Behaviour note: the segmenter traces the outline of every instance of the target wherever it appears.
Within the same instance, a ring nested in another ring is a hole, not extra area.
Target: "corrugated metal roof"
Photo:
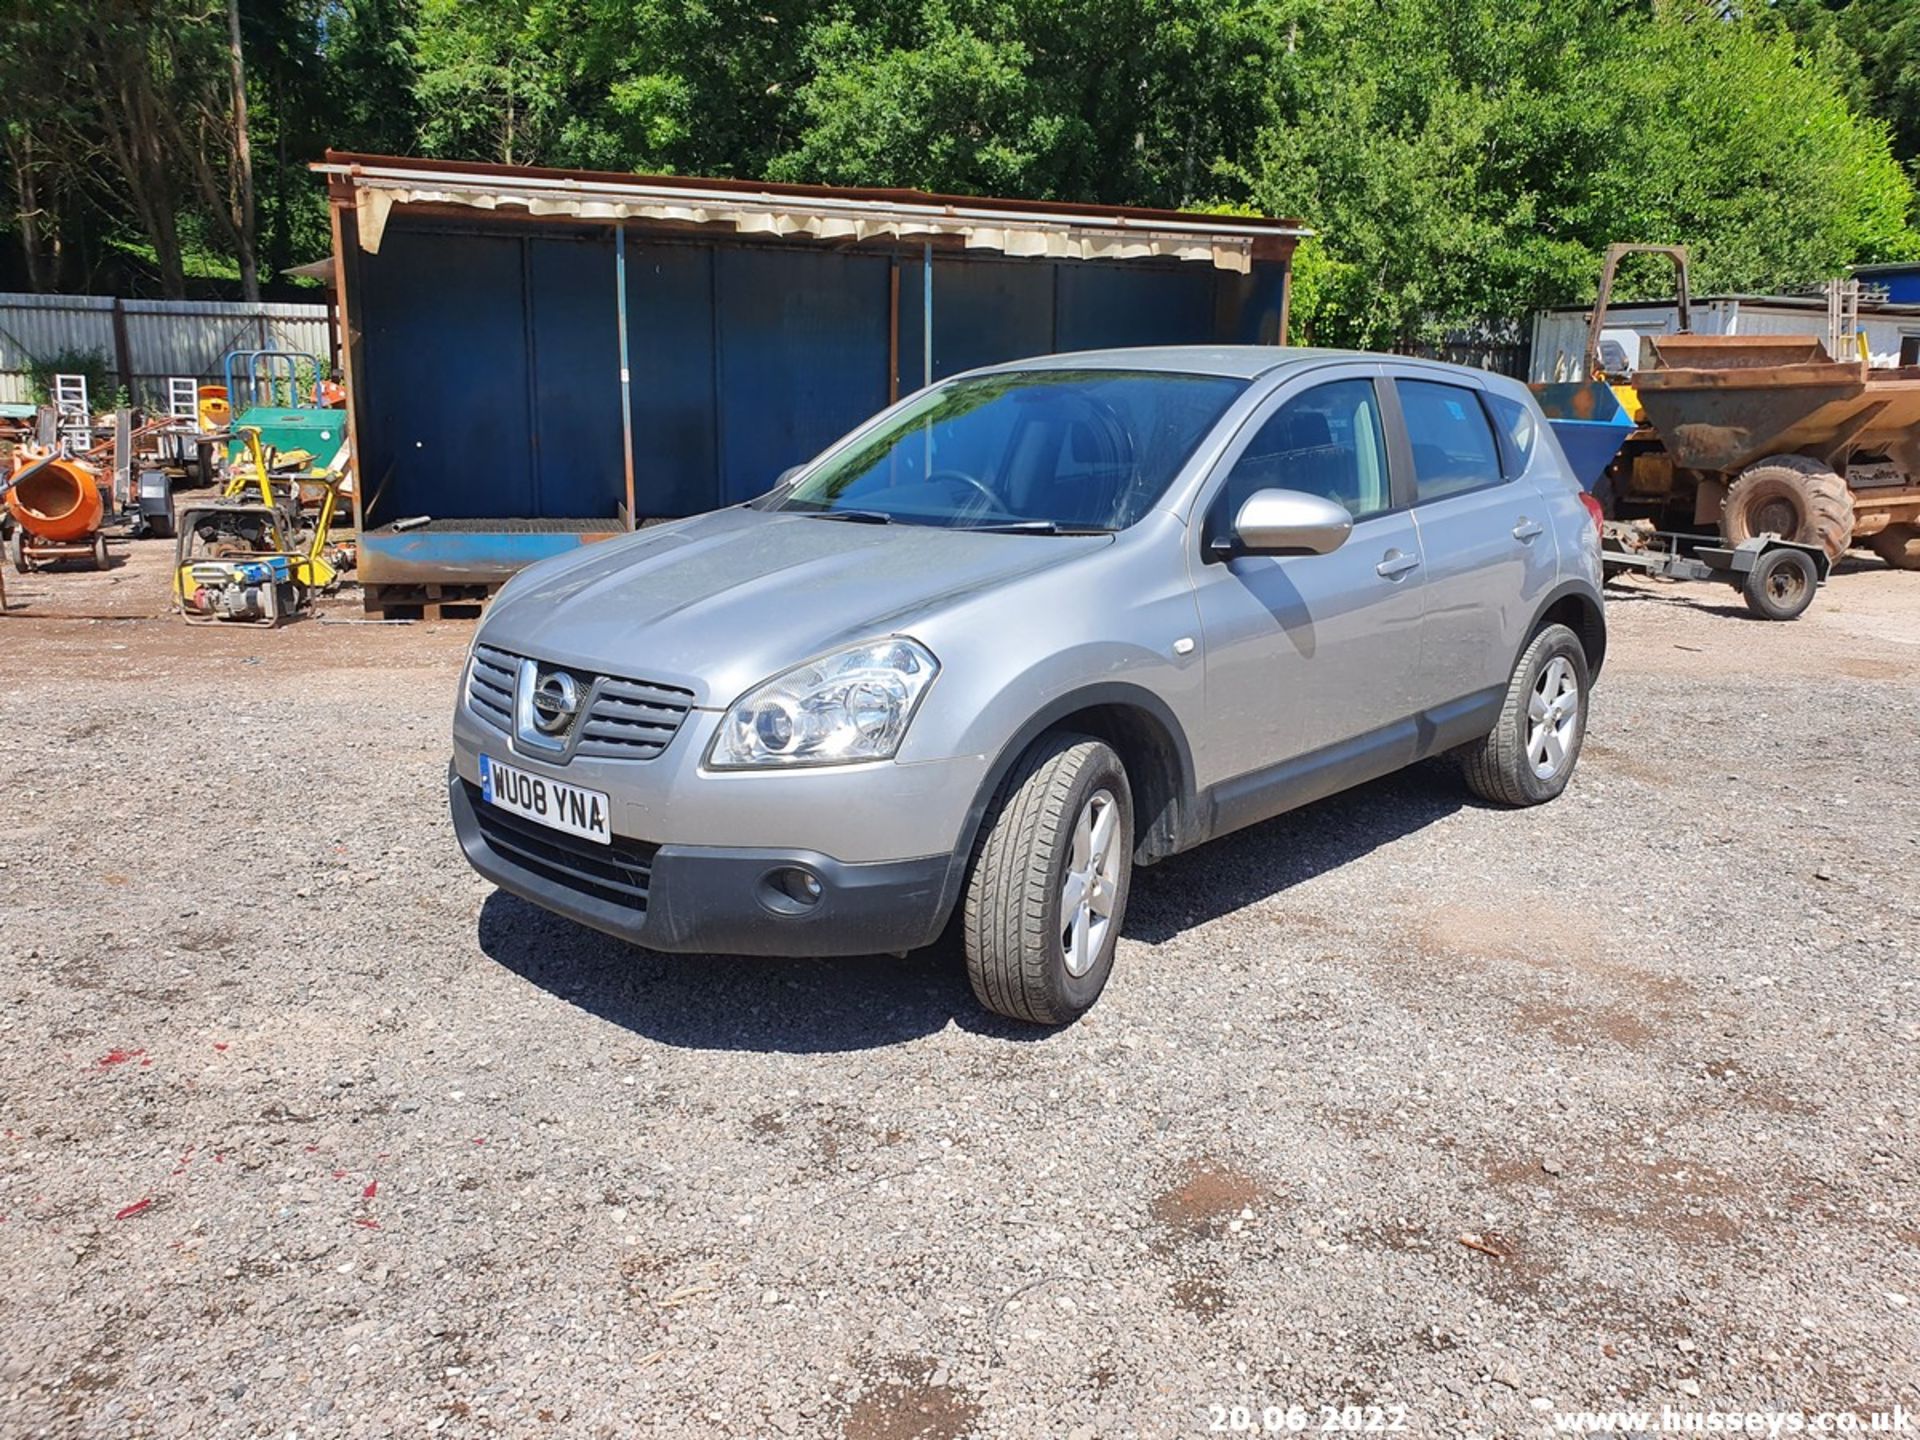
[[[680,176],[650,176],[478,164],[333,152],[311,168],[330,177],[333,198],[353,203],[360,245],[376,253],[394,205],[459,206],[489,210],[512,208],[536,217],[651,221],[668,225],[721,226],[746,234],[860,241],[871,239],[956,239],[967,248],[990,249],[1017,256],[1098,259],[1177,257],[1245,273],[1256,259],[1282,259],[1309,229],[1296,220],[1109,206],[941,195],[913,190],[813,186]]]

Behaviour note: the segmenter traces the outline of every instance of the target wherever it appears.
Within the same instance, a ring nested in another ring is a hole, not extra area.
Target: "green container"
[[[228,454],[229,463],[236,463],[245,455],[245,443],[239,432],[244,428],[259,428],[262,446],[284,454],[298,450],[311,452],[315,468],[325,468],[346,438],[346,410],[339,408],[283,408],[262,406],[251,409],[235,419]]]

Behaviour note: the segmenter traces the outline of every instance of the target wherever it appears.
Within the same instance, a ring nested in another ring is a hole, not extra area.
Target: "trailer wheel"
[[[1742,595],[1749,610],[1758,617],[1772,621],[1788,621],[1796,618],[1811,605],[1818,582],[1817,570],[1811,557],[1801,551],[1782,547],[1768,551],[1748,573],[1742,587]]]
[[[1842,477],[1820,462],[1800,455],[1775,455],[1747,467],[1730,485],[1722,506],[1721,533],[1730,546],[1770,533],[1799,544],[1819,546],[1836,562],[1851,545],[1854,522],[1853,499]]]
[[[1866,543],[1890,566],[1902,570],[1920,570],[1920,525],[1909,523],[1890,524]]]
[[[13,530],[9,543],[10,557],[16,571],[23,574],[31,572],[32,566],[27,554],[24,529],[17,526]]]
[[[103,571],[109,568],[109,563],[106,537],[103,532],[95,532],[92,548],[92,556],[95,569]]]

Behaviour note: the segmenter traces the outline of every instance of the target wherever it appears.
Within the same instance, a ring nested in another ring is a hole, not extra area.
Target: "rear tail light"
[[[1602,507],[1599,501],[1590,493],[1582,491],[1579,498],[1582,504],[1587,511],[1593,523],[1596,535],[1601,533],[1604,517]]]

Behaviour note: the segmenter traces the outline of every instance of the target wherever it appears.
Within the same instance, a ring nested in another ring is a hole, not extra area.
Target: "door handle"
[[[1511,531],[1515,538],[1525,543],[1529,543],[1540,535],[1544,533],[1544,527],[1540,524],[1523,515]]]
[[[1394,549],[1389,551],[1380,563],[1376,565],[1376,573],[1384,578],[1395,580],[1418,566],[1420,562],[1417,556]]]

